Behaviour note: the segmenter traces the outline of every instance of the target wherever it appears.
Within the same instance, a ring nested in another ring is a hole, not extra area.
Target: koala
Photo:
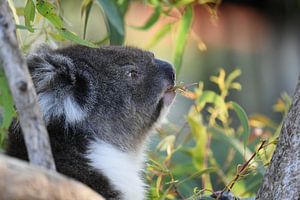
[[[55,50],[44,46],[27,57],[27,63],[38,95],[38,99],[49,134],[52,151],[58,172],[73,178],[87,185],[107,199],[120,200],[146,200],[146,185],[143,180],[143,166],[145,161],[144,154],[147,142],[152,131],[166,114],[176,95],[173,89],[175,82],[175,75],[173,67],[167,62],[155,58],[151,52],[141,50],[133,47],[107,46],[96,48],[92,48],[81,46],[73,46]],[[7,154],[24,160],[28,160],[27,152],[19,123],[16,119],[11,125],[9,132]]]

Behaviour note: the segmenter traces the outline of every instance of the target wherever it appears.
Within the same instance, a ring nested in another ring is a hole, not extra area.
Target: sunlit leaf
[[[161,140],[159,144],[158,143],[157,148],[161,151],[167,151],[170,146],[174,146],[174,143],[176,139],[175,135],[170,135],[168,136],[167,136]]]
[[[275,112],[279,112],[283,114],[286,114],[288,111],[291,105],[292,101],[290,96],[286,93],[282,93],[280,98],[278,99],[276,103],[273,107],[273,109]]]
[[[63,28],[63,22],[61,18],[57,15],[56,10],[54,5],[46,1],[42,0],[37,0],[36,9],[37,7],[38,12],[48,20],[52,24],[57,28],[59,29]]]
[[[124,29],[124,23],[123,16],[118,6],[114,0],[97,0],[101,6],[105,15],[106,19],[106,23],[109,33],[110,39],[110,43],[116,45],[120,45],[123,43],[124,39],[125,30]]]
[[[35,17],[35,5],[33,1],[34,0],[27,0],[27,2],[25,6],[24,11],[25,25],[30,32],[32,32],[35,30],[32,27],[31,22],[33,22]]]
[[[156,181],[156,194],[158,198],[160,195],[160,191],[159,193],[160,189],[160,188],[162,180],[162,176],[158,176],[157,180]]]
[[[278,127],[278,124],[277,124],[269,118],[261,114],[254,114],[250,116],[249,121],[249,125],[256,128],[263,128],[267,127],[275,129]]]
[[[238,104],[235,102],[231,102],[232,107],[233,109],[236,113],[240,121],[243,128],[242,136],[244,145],[246,147],[247,142],[249,137],[250,130],[249,125],[249,121],[246,113],[242,107]]]
[[[149,19],[148,19],[144,25],[139,27],[133,26],[133,28],[141,30],[146,30],[150,28],[157,22],[160,17],[161,11],[161,6],[157,6],[157,8],[156,6],[152,14]]]
[[[187,6],[185,10],[181,19],[180,20],[178,29],[177,33],[177,37],[175,42],[176,46],[175,47],[174,59],[174,63],[176,70],[177,75],[180,71],[180,67],[181,69],[183,55],[186,43],[190,30],[191,24],[192,26],[193,13],[193,9],[192,5],[188,6]]]
[[[205,169],[205,165],[204,161],[205,155],[208,139],[206,128],[202,123],[202,120],[199,114],[196,110],[192,108],[187,117],[187,120],[189,124],[190,128],[196,144],[196,146],[191,149],[192,156],[193,162],[197,170],[201,170]]]
[[[82,39],[78,36],[71,32],[65,29],[58,29],[59,34],[66,39],[74,42],[78,44],[85,45],[83,46],[88,46],[93,48],[97,48],[97,46],[90,42]]]
[[[236,69],[230,73],[227,77],[225,83],[228,88],[230,85],[235,79],[241,75],[241,71],[240,69]]]
[[[205,90],[207,91],[203,91],[203,92],[199,98],[198,98],[196,102],[197,102],[197,106],[198,106],[200,110],[208,103],[212,103],[213,104],[220,109],[220,113],[226,117],[228,116],[228,113],[226,104],[223,98],[217,94],[213,91]]]
[[[242,88],[241,84],[237,82],[232,82],[234,83],[231,83],[229,88],[232,89],[239,90],[243,89]]]

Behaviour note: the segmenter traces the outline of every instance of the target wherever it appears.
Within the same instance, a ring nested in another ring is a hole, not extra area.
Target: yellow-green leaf
[[[176,71],[177,75],[179,73],[181,68],[183,55],[186,43],[192,22],[193,16],[193,7],[194,6],[190,5],[186,7],[186,8],[181,19],[180,20],[178,29],[177,33],[177,37],[175,43],[176,44],[175,49],[174,58],[173,58]]]
[[[204,107],[207,103],[211,103],[215,105],[216,107],[220,108],[220,113],[226,117],[227,115],[228,117],[228,112],[226,104],[223,98],[219,95],[214,92],[215,91],[206,90],[205,92],[204,90],[200,97],[196,100],[198,106],[200,109],[204,108]]]
[[[231,102],[231,104],[233,109],[236,113],[240,121],[243,128],[242,136],[244,145],[245,148],[248,140],[248,139],[250,131],[249,125],[249,121],[246,113],[242,107],[238,104],[235,102]]]
[[[119,45],[123,44],[125,31],[124,28],[124,22],[122,13],[117,4],[114,0],[98,0],[98,1],[102,8],[106,18],[106,25],[109,32],[110,40],[110,44]]]
[[[97,48],[97,46],[90,42],[86,40],[82,39],[78,36],[71,32],[65,29],[58,29],[59,34],[66,39],[74,42],[78,44],[85,45],[83,46],[88,46],[93,48]]]
[[[37,0],[37,2],[36,7],[39,13],[43,16],[52,24],[58,29],[63,28],[63,22],[60,17],[56,14],[55,7],[54,5],[46,1],[42,0]]]
[[[35,17],[35,5],[33,1],[31,0],[27,0],[27,2],[25,6],[24,11],[25,25],[30,32],[32,32],[35,30],[32,27],[31,22],[33,22]]]

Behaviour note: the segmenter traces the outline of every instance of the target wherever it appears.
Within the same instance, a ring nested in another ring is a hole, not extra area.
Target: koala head
[[[43,46],[35,53],[29,55],[27,61],[38,95],[40,105],[43,112],[46,123],[49,124],[53,121],[58,121],[63,122],[65,128],[81,129],[84,134],[91,135],[121,147],[125,149],[130,148],[134,148],[146,138],[147,134],[169,107],[175,96],[175,92],[169,89],[174,87],[175,77],[174,70],[170,64],[166,62],[155,58],[152,53],[135,48],[115,46],[109,46],[98,48],[91,48],[80,46],[74,46],[56,50]]]

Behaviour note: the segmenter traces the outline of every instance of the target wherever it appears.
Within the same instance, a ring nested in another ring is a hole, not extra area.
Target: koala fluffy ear
[[[40,50],[27,56],[27,61],[28,67],[38,94],[39,101],[46,123],[53,119],[65,119],[65,123],[73,123],[81,121],[85,118],[88,109],[85,106],[83,102],[86,102],[83,96],[85,96],[82,91],[89,91],[88,84],[88,79],[85,78],[76,67],[72,59],[56,52],[47,47],[40,47]]]

